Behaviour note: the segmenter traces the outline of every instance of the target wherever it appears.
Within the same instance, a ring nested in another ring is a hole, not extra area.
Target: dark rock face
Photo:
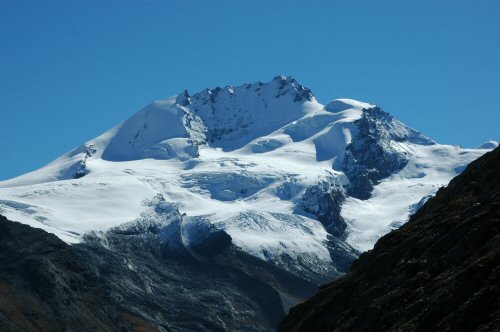
[[[76,179],[80,178],[88,174],[89,171],[88,171],[86,163],[87,159],[92,157],[97,151],[97,150],[94,145],[92,145],[86,146],[84,145],[74,151],[73,154],[76,154],[81,152],[85,152],[85,153],[82,159],[74,164],[71,168],[70,172],[73,173],[73,178]]]
[[[315,215],[329,233],[327,246],[333,264],[324,267],[322,274],[309,279],[316,283],[321,284],[336,279],[349,271],[352,263],[359,255],[359,252],[346,243],[346,233],[347,225],[341,214],[341,208],[345,198],[345,189],[339,185],[333,185],[324,180],[307,188],[301,198],[300,207],[304,211]],[[310,275],[309,271],[305,270],[295,274],[305,277]],[[294,271],[293,266],[287,270]],[[296,266],[299,264],[291,262]]]
[[[405,167],[408,161],[406,154],[395,147],[395,143],[404,141],[408,141],[417,144],[429,145],[435,143],[417,131],[406,126],[378,107],[374,107],[369,109],[364,109],[362,117],[354,123],[359,131],[352,143],[347,146],[345,157],[342,169],[348,177],[350,181],[350,185],[348,189],[348,195],[361,199],[366,199],[370,198],[374,185],[378,184],[381,180],[400,170]]]
[[[291,77],[278,76],[273,78],[273,82],[274,81],[278,82],[278,86],[277,93],[275,97],[276,99],[284,95],[291,93],[293,96],[293,102],[307,101],[311,101],[314,99],[314,95],[310,89],[306,87],[299,84],[295,79]]]
[[[135,328],[141,328],[145,331],[156,331],[154,327],[141,318],[134,315],[114,304],[101,286],[96,274],[79,260],[77,252],[53,235],[25,225],[9,221],[0,215],[0,331],[131,331]]]
[[[350,273],[321,289],[319,293],[304,303],[292,309],[278,331],[485,331],[500,330],[500,149],[497,148],[469,165],[465,171],[450,182],[449,186],[442,189],[419,210],[404,226],[380,239],[373,250],[363,254],[354,264]]]
[[[302,197],[302,206],[306,212],[314,214],[330,234],[340,239],[345,240],[346,236],[345,232],[347,225],[340,213],[341,211],[341,207],[345,199],[345,190],[341,187],[334,187],[325,183],[322,183],[308,187]]]

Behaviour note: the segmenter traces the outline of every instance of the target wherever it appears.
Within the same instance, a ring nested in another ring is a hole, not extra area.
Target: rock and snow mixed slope
[[[473,160],[485,153],[491,144],[482,149],[468,149],[438,144],[400,122],[374,105],[346,99],[335,100],[326,105],[319,103],[311,91],[292,78],[279,76],[268,83],[246,84],[242,86],[208,89],[191,96],[187,91],[171,98],[154,102],[125,121],[98,137],[67,153],[41,169],[0,183],[0,212],[11,219],[47,230],[69,243],[80,242],[87,232],[105,232],[114,226],[153,223],[168,228],[170,222],[162,219],[162,208],[177,209],[183,214],[180,229],[188,244],[203,240],[204,228],[217,228],[229,234],[234,244],[251,254],[274,263],[297,274],[308,273],[328,278],[346,270],[357,252],[370,249],[379,237],[404,223],[412,212]]]

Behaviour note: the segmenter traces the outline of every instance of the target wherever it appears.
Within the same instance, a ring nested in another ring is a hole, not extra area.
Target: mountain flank
[[[52,234],[16,222],[12,222],[0,215],[0,331],[7,331],[156,331],[158,330],[141,318],[115,305],[100,284],[98,277],[92,270],[82,264],[75,250]]]
[[[315,285],[273,265],[250,255],[231,244],[231,238],[222,231],[204,229],[205,240],[186,246],[181,240],[180,228],[173,227],[181,221],[172,221],[169,234],[162,228],[150,223],[144,223],[125,228],[115,228],[100,236],[88,234],[84,243],[70,246],[52,234],[7,219],[0,215],[0,331],[233,331],[243,329],[247,331],[274,331],[290,307],[311,296],[318,289]],[[182,217],[175,211],[170,218]]]
[[[350,272],[343,277],[325,286],[312,298],[292,309],[278,331],[490,331],[500,329],[500,149],[496,148],[470,164],[462,174],[453,179],[446,188],[441,188],[405,225],[381,238],[372,250],[363,254],[354,263]]]

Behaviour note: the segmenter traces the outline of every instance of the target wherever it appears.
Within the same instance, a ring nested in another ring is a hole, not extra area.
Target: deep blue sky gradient
[[[489,139],[500,140],[500,1],[412,1],[408,0],[388,1],[193,1],[70,0],[58,1],[0,0],[0,179],[10,178],[43,166],[63,153],[102,133],[152,101],[180,93],[184,88],[193,93],[204,88],[270,80],[278,74],[290,75],[313,90],[320,102],[343,97],[375,103],[407,124],[440,142],[474,147]]]

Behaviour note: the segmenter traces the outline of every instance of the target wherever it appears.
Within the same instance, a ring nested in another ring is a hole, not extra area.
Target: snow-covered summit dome
[[[336,99],[332,101],[326,105],[326,110],[330,112],[335,113],[343,111],[349,109],[359,109],[359,110],[372,108],[376,106],[368,103],[358,101],[351,99],[341,98],[343,99]]]
[[[490,150],[495,148],[499,146],[499,142],[493,140],[489,140],[491,141],[488,141],[479,146],[478,149],[488,149]]]

